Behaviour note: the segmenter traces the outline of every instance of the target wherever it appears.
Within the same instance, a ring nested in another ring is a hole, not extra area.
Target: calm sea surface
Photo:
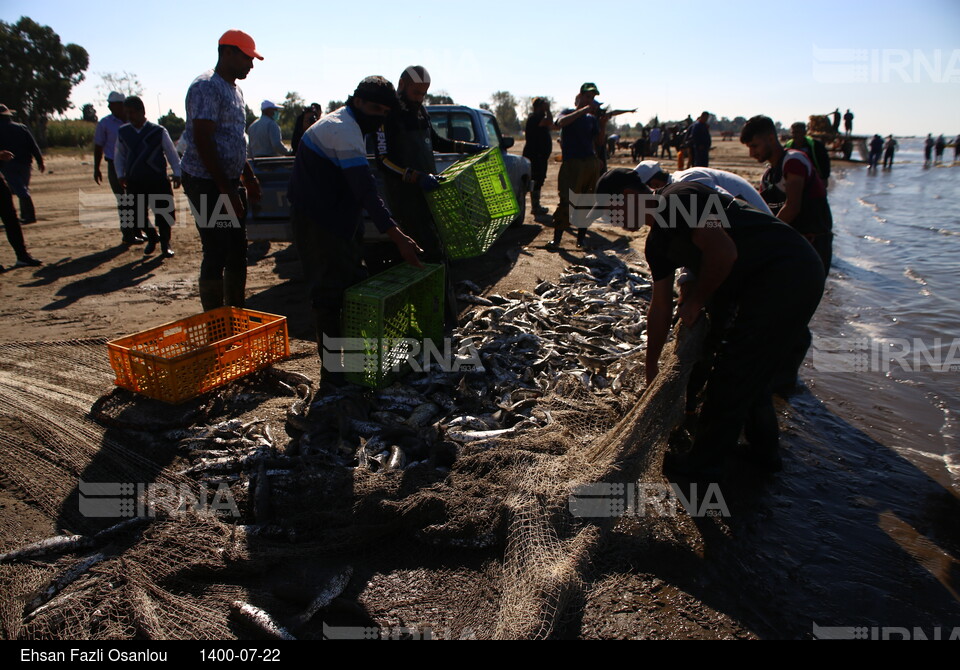
[[[893,169],[869,171],[864,167],[835,169],[829,196],[835,223],[834,264],[826,295],[811,326],[816,338],[803,375],[816,396],[836,413],[878,441],[894,449],[940,482],[960,491],[960,164],[952,165],[953,149],[948,147],[944,166],[924,167],[921,140],[902,140]]]

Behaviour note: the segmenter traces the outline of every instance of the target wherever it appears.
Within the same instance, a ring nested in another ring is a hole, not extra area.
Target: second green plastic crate
[[[444,269],[442,265],[425,264],[423,270],[403,263],[360,283],[345,292],[343,319],[343,332],[346,339],[344,361],[347,380],[355,384],[377,388],[387,385],[407,371],[409,356],[428,339],[439,345],[443,330],[444,308]]]

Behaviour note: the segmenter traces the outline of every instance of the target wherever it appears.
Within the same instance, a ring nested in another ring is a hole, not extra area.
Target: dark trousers
[[[225,215],[229,211],[228,196],[221,194],[213,180],[198,178],[184,173],[182,179],[183,188],[191,207],[201,239],[202,249],[202,258],[200,270],[200,285],[201,301],[205,311],[227,305],[243,308],[245,302],[246,258],[247,245],[245,226],[246,194],[238,179],[231,182],[231,186],[240,198],[244,209],[239,219]]]
[[[133,207],[135,215],[135,226],[137,230],[144,231],[148,239],[155,242],[159,240],[165,248],[171,237],[171,229],[175,222],[175,203],[170,181],[164,176],[148,181],[132,180],[128,178],[126,194],[133,197]],[[150,227],[150,218],[148,210],[152,210],[155,227]]]
[[[363,263],[363,226],[358,216],[355,236],[351,238],[343,238],[331,232],[318,222],[294,208],[291,219],[297,251],[300,258],[316,321],[319,354],[322,360],[330,360],[330,354],[324,355],[324,338],[342,338],[342,316],[345,290],[367,278],[367,271]]]
[[[21,226],[13,203],[12,193],[4,178],[0,176],[0,219],[3,223],[8,241],[15,252],[18,259],[28,257]]]
[[[884,152],[883,163],[884,168],[892,167],[894,160],[894,150],[888,150]]]
[[[36,218],[35,210],[29,187],[32,169],[29,162],[25,163],[14,160],[0,163],[0,170],[5,178],[11,191],[18,197],[20,208],[20,218],[27,223],[34,222]]]
[[[550,154],[544,155],[535,155],[525,156],[531,161],[531,173],[533,188],[540,190],[546,179]]]
[[[690,167],[709,167],[709,155],[710,147],[705,145],[698,145],[693,148],[693,159]]]
[[[135,226],[136,218],[134,209],[130,205],[128,199],[123,197],[125,194],[118,177],[112,159],[106,159],[108,171],[108,181],[112,190],[116,197],[120,226],[120,230],[124,241],[128,240],[136,234]]]
[[[694,444],[694,457],[707,462],[722,459],[725,450],[736,446],[741,429],[752,446],[762,451],[775,451],[779,443],[777,419],[772,400],[774,377],[790,361],[807,332],[807,324],[818,306],[824,287],[823,269],[815,254],[803,251],[795,262],[783,263],[761,281],[750,282],[736,299],[736,313],[719,346],[705,388]]]

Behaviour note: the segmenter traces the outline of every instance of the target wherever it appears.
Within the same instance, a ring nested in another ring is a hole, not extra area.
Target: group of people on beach
[[[692,167],[669,174],[656,160],[643,160],[634,168],[606,169],[603,152],[609,118],[634,110],[607,110],[597,99],[599,88],[590,81],[581,86],[573,105],[552,118],[546,99],[535,98],[524,151],[533,166],[532,205],[536,217],[548,214],[540,199],[555,128],[560,130],[559,204],[550,219],[555,232],[547,248],[559,252],[565,231],[575,226],[577,246],[583,246],[590,219],[582,217],[584,196],[595,202],[590,217],[605,216],[630,228],[648,227],[645,252],[654,285],[648,316],[647,382],[653,383],[674,315],[688,327],[709,319],[708,343],[687,394],[691,449],[670,458],[675,472],[695,478],[719,476],[742,431],[748,442],[741,455],[767,471],[780,470],[779,437],[772,396],[796,391],[797,375],[812,338],[807,325],[817,307],[832,260],[832,217],[827,199],[830,159],[823,144],[808,135],[803,122],[792,125],[790,143],[782,145],[775,123],[766,115],[749,118],[739,136],[753,159],[769,165],[759,190],[735,174],[709,167],[711,137],[708,111],[682,130],[687,140],[677,149]],[[438,136],[423,105],[432,80],[424,66],[409,66],[401,74],[397,87],[381,75],[363,78],[342,107],[324,116],[311,107],[299,124],[289,196],[295,241],[310,292],[321,359],[326,362],[339,337],[344,290],[365,278],[362,211],[391,240],[395,253],[392,262],[446,261],[424,194],[438,187],[434,150],[470,155],[488,147]],[[144,243],[148,255],[160,244],[162,257],[173,257],[168,220],[154,209],[156,229],[145,224],[146,206],[130,214],[131,198],[154,203],[158,196],[173,198],[167,168],[173,171],[173,187],[184,186],[203,245],[198,289],[204,310],[245,304],[246,260],[245,213],[249,202],[260,200],[260,185],[249,161],[245,106],[237,81],[245,79],[261,56],[251,35],[232,29],[220,36],[216,67],[194,79],[186,95],[187,120],[181,160],[166,130],[145,120],[142,100],[110,94],[111,115],[97,126],[94,179],[101,183],[101,159],[106,159],[109,182],[117,195],[124,245]],[[389,206],[381,198],[367,155],[372,136]],[[649,146],[669,150],[670,132],[657,127],[648,136]],[[321,382],[334,386],[346,383],[341,371],[323,368]],[[276,144],[273,125],[264,122],[262,145]],[[267,101],[260,107],[267,118],[277,107]]]
[[[808,324],[818,305],[832,258],[832,220],[825,183],[830,173],[829,157],[823,145],[807,136],[804,124],[794,124],[790,146],[782,146],[775,123],[766,116],[755,116],[746,123],[739,138],[757,162],[770,164],[759,190],[733,173],[698,165],[669,175],[657,161],[643,160],[634,168],[614,168],[595,178],[600,162],[591,146],[600,147],[606,118],[593,101],[595,85],[583,84],[574,110],[566,110],[555,120],[561,131],[560,204],[552,220],[555,230],[550,248],[559,249],[564,231],[570,227],[570,200],[592,192],[597,203],[589,218],[576,221],[578,246],[582,245],[590,219],[602,216],[630,228],[648,227],[645,254],[653,278],[653,293],[648,312],[647,382],[652,384],[659,373],[659,360],[675,316],[692,328],[702,317],[709,320],[708,344],[688,386],[686,430],[690,449],[670,451],[668,465],[673,474],[708,480],[723,476],[729,458],[738,456],[764,471],[776,472],[782,465],[773,393],[787,396],[796,391],[799,369],[812,340]],[[748,444],[739,447],[741,432]],[[706,124],[706,112],[698,122]]]

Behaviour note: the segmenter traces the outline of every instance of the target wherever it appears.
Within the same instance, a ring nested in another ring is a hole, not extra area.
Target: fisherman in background
[[[13,201],[13,195],[1,173],[0,174],[0,220],[3,224],[8,241],[15,252],[17,259],[13,268],[41,266],[42,262],[31,256],[27,251],[21,227]],[[7,150],[0,150],[0,162],[4,163],[13,160],[14,156],[12,152]],[[0,272],[4,272],[5,268],[0,265]]]
[[[27,224],[36,222],[36,212],[29,188],[33,162],[35,159],[41,174],[45,171],[44,158],[32,134],[26,126],[12,121],[14,110],[10,110],[6,105],[0,103],[0,151],[9,151],[13,156],[11,160],[0,161],[0,171],[8,182],[8,186],[18,198],[20,207],[20,223]]]
[[[532,103],[532,111],[526,120],[525,129],[525,143],[522,155],[531,161],[532,178],[531,201],[531,211],[534,216],[540,216],[548,213],[548,209],[541,205],[541,199],[542,187],[545,181],[553,143],[551,132],[555,127],[550,114],[550,101],[541,97],[536,97]]]
[[[825,187],[827,187],[831,171],[831,165],[828,151],[824,143],[808,135],[806,124],[801,121],[791,124],[791,139],[784,145],[785,149],[796,149],[804,152],[811,160]]]
[[[748,120],[741,132],[740,141],[749,148],[750,156],[760,163],[769,163],[770,167],[764,172],[761,194],[779,219],[792,227],[804,237],[818,253],[825,271],[829,274],[832,258],[833,222],[825,188],[809,158],[803,152],[793,149],[784,149],[780,142],[774,122],[767,116],[755,116]],[[778,375],[775,388],[778,394],[789,397],[798,388],[798,374],[812,340],[809,330],[805,328],[803,340],[797,342],[792,353],[793,359]]]
[[[105,160],[107,164],[108,182],[116,198],[123,245],[139,244],[146,241],[134,227],[135,214],[127,205],[123,196],[123,189],[118,180],[113,162],[119,128],[126,123],[124,104],[125,96],[115,91],[109,94],[107,100],[111,114],[100,120],[96,126],[94,138],[94,180],[98,185],[102,183],[101,160]]]
[[[883,168],[888,169],[892,168],[895,152],[898,147],[898,143],[891,134],[889,135],[884,145]]]
[[[322,112],[320,105],[317,103],[312,103],[309,107],[305,108],[298,116],[295,122],[291,142],[291,153],[295,154],[297,152],[302,136],[310,126],[321,118]]]
[[[248,147],[248,156],[253,158],[285,156],[291,153],[282,142],[282,135],[280,127],[274,117],[280,108],[270,100],[263,100],[261,104],[261,117],[252,123],[246,131],[249,138]]]
[[[606,127],[611,117],[637,110],[619,110],[604,112],[595,98],[600,92],[594,83],[588,82],[583,84],[575,101],[575,108],[562,110],[554,124],[561,129],[560,139],[562,154],[562,161],[558,178],[559,204],[553,216],[555,229],[553,239],[546,247],[550,250],[558,250],[565,230],[571,225],[571,197],[594,193],[596,182],[603,170],[604,163],[602,157]],[[580,225],[577,232],[577,248],[582,247],[587,231],[586,225]]]

